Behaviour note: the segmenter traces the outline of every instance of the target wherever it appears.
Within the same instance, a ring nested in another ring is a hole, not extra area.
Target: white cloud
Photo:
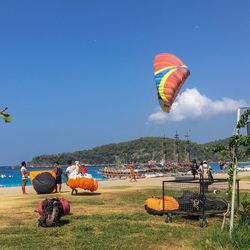
[[[236,111],[238,107],[243,106],[247,106],[247,103],[243,100],[234,100],[230,98],[225,97],[220,100],[213,100],[202,94],[195,88],[191,89],[187,89],[180,95],[176,99],[176,100],[172,106],[170,113],[164,113],[159,107],[156,112],[151,114],[147,119],[154,122],[163,123],[166,121],[180,121],[188,119],[197,119],[202,117],[204,120],[204,117],[209,118],[220,114],[231,113]]]

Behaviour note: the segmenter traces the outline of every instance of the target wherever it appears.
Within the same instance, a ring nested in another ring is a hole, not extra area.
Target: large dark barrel
[[[33,179],[32,183],[34,188],[38,194],[47,194],[52,193],[54,189],[56,184],[55,179],[51,174],[47,172],[44,172],[39,174]]]

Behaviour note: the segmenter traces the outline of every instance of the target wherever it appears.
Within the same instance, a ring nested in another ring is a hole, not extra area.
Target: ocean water
[[[209,163],[209,164],[212,168],[214,173],[215,172],[216,174],[216,172],[220,172],[221,171],[220,167],[218,163]],[[250,162],[246,163],[238,163],[238,167],[242,167],[243,168],[247,166],[250,166]],[[227,167],[224,171],[225,173],[227,171]]]
[[[22,180],[21,176],[20,167],[13,167],[7,166],[3,166],[1,167],[0,168],[0,188],[3,187],[21,186],[22,184]],[[99,180],[103,180],[105,178],[99,172],[102,167],[98,166],[89,166],[88,168],[87,166],[88,172],[88,173],[92,175],[93,177]],[[38,167],[34,168],[28,167],[27,168],[28,171],[45,170],[53,170],[56,168],[52,167]],[[64,174],[63,177],[63,181],[65,184],[66,180]],[[63,169],[63,171],[64,173],[67,167],[65,166],[66,167],[62,167]],[[31,185],[31,183],[29,179],[27,185]]]

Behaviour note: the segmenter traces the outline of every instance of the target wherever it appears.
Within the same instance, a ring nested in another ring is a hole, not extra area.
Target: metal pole
[[[186,161],[189,161],[189,163],[191,159],[190,154],[190,138],[189,140],[190,136],[188,132],[189,132],[188,130],[186,136],[185,134],[186,140]]]
[[[178,164],[179,162],[179,136],[177,132],[177,130],[174,139],[175,137],[175,158],[177,161]]]
[[[163,147],[162,150],[164,164],[165,166],[167,158],[166,141],[166,138],[164,133],[163,143],[162,146]]]
[[[234,217],[235,201],[235,195],[236,183],[237,167],[237,157],[235,157],[235,164],[233,166],[233,179],[232,194],[231,207],[230,224],[230,239],[232,236],[234,221]]]
[[[238,156],[234,155],[235,163],[234,161],[233,168],[233,179],[232,194],[231,207],[230,224],[230,239],[232,236],[234,221],[234,217],[235,199],[235,193],[236,185],[237,167],[237,157]],[[237,113],[237,120],[236,127],[240,119],[240,108],[238,108]],[[235,135],[239,135],[239,128],[236,128],[235,133]]]

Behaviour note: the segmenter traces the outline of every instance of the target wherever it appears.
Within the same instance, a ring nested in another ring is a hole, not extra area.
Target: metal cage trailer
[[[165,217],[165,221],[168,223],[172,222],[173,215],[195,216],[199,218],[200,226],[203,227],[208,227],[207,217],[221,214],[225,216],[230,210],[230,194],[228,194],[228,179],[213,179],[211,182],[211,179],[200,179],[196,180],[184,178],[180,179],[163,181],[162,184],[163,216]],[[166,207],[164,197],[169,196],[177,200],[179,204],[179,208],[175,210],[167,210]],[[239,182],[237,179],[236,185],[235,210],[238,210],[239,204]]]

